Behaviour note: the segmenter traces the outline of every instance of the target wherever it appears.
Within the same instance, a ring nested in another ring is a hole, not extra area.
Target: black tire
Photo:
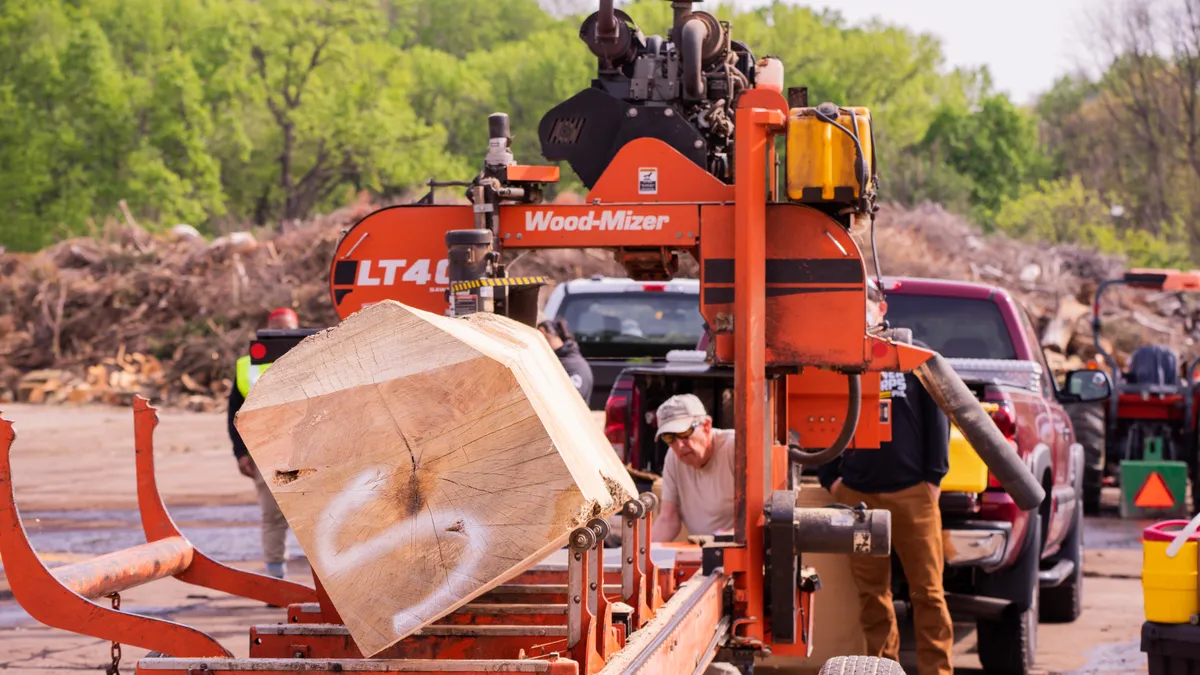
[[[861,656],[838,656],[826,661],[819,671],[819,675],[904,675],[904,671],[900,664],[892,660],[875,657]]]
[[[1073,519],[1071,532],[1063,543],[1061,551],[1056,555],[1054,561],[1071,560],[1075,566],[1072,575],[1057,587],[1046,588],[1041,591],[1040,606],[1040,621],[1048,623],[1071,623],[1078,619],[1082,612],[1082,603],[1084,576],[1083,571],[1084,531],[1083,503],[1077,505]]]
[[[1023,556],[1034,556],[1033,562],[1025,558],[1017,564],[1032,576],[1030,599],[1021,606],[1012,605],[999,620],[977,620],[977,648],[984,675],[1029,675],[1035,665],[1040,607],[1040,591],[1038,583],[1038,575],[1042,541],[1042,522],[1036,513],[1031,513],[1031,536],[1025,537],[1028,548],[1023,551]],[[1030,579],[1024,579],[1025,584],[1030,584]]]
[[[1085,513],[1092,515],[1099,513],[1106,460],[1106,428],[1104,402],[1092,403],[1068,404],[1067,410],[1071,420],[1077,442],[1083,446],[1085,453],[1083,481],[1083,504]]]

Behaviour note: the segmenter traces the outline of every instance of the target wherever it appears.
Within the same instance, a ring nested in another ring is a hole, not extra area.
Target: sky
[[[979,0],[810,0],[795,3],[838,10],[852,24],[874,17],[921,32],[934,34],[941,39],[950,66],[988,66],[997,90],[1007,92],[1017,104],[1031,103],[1036,95],[1049,88],[1057,78],[1075,70],[1078,64],[1087,63],[1087,54],[1080,45],[1085,38],[1088,14],[1108,6],[1107,0],[1007,0],[1003,2],[983,2]],[[747,8],[767,4],[769,0],[735,0],[739,7]],[[697,2],[696,9],[703,9],[705,3]]]

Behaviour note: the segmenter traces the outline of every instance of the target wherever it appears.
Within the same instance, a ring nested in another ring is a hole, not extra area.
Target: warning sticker
[[[870,553],[871,547],[871,535],[869,531],[853,531],[853,553],[862,555]]]
[[[638,192],[643,195],[650,194],[658,194],[658,168],[638,168]]]
[[[1147,477],[1146,481],[1135,497],[1134,504],[1138,508],[1159,509],[1172,508],[1175,504],[1175,498],[1166,484],[1159,472],[1153,472]]]

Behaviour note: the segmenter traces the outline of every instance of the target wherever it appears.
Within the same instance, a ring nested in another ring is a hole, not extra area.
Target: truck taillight
[[[628,407],[628,396],[613,394],[606,403],[605,414],[605,436],[609,440],[618,456],[625,460],[626,422]]]
[[[985,401],[984,406],[998,429],[1009,443],[1017,450],[1018,419],[1015,408],[1011,400],[1000,400],[998,401]],[[989,472],[988,477],[988,487],[994,489],[1003,489],[1001,485],[994,475]]]
[[[641,446],[640,441],[641,419],[629,419],[629,429],[626,436],[628,445],[625,462],[636,469],[642,469],[640,453]],[[639,387],[634,383],[629,396],[630,411],[641,411],[641,393]],[[627,418],[633,416],[627,415]]]
[[[990,414],[994,422],[1006,439],[1011,440],[1016,438],[1018,427],[1016,412],[1013,404],[1009,401],[1001,401],[996,403],[996,407]]]

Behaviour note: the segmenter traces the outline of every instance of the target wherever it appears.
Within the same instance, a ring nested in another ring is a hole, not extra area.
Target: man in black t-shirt
[[[908,581],[913,609],[919,675],[948,675],[952,673],[951,656],[953,629],[944,594],[942,574],[944,562],[941,515],[939,510],[940,482],[948,470],[949,420],[916,377],[910,373],[886,372],[881,374],[881,398],[891,400],[892,440],[881,444],[880,449],[847,450],[842,457],[817,469],[820,482],[839,503],[853,506],[864,502],[869,508],[890,510],[892,522],[892,544]],[[869,655],[898,660],[900,642],[891,592],[891,558],[852,556],[849,563],[860,597],[861,622]],[[868,325],[881,324],[886,308],[882,293],[872,283],[868,289]],[[915,339],[914,345],[927,347]]]

